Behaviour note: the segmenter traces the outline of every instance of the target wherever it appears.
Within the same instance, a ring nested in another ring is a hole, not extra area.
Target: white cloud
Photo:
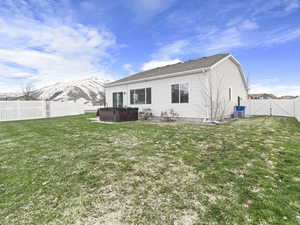
[[[95,9],[95,5],[91,2],[87,1],[82,1],[81,3],[80,1],[80,5],[81,9],[88,11],[91,11]]]
[[[159,61],[153,60],[145,63],[144,65],[143,63],[142,69],[143,71],[148,70],[159,67],[164,67],[162,66],[170,65],[182,62],[182,61],[178,59],[173,59],[175,60]]]
[[[3,82],[0,82],[0,95],[6,93],[16,93],[21,91],[21,84],[12,84],[8,86],[7,83]]]
[[[115,44],[115,39],[113,35],[106,31],[101,31],[81,25],[70,25],[60,24],[52,25],[41,23],[37,21],[27,20],[21,20],[17,19],[12,21],[7,21],[0,18],[0,34],[8,39],[14,46],[10,47],[27,48],[38,48],[48,52],[54,52],[58,54],[69,56],[76,54],[76,57],[80,57],[84,55],[92,55],[97,54],[103,56],[107,55],[105,50]]]
[[[36,81],[37,85],[41,86],[50,83],[79,79],[86,77],[96,76],[106,78],[105,71],[97,69],[89,60],[83,60],[83,56],[77,59],[64,57],[58,54],[46,53],[30,50],[0,50],[0,61],[4,61],[4,60],[15,63],[15,64],[25,66],[29,68],[33,68],[37,72],[28,73],[26,74],[28,79]],[[18,74],[21,74],[21,70],[16,73],[7,74],[13,78]],[[1,71],[0,77],[4,77],[3,76]]]
[[[253,94],[262,93],[271,93],[277,96],[291,95],[296,96],[300,96],[300,86],[298,85],[276,85],[268,84],[270,85],[258,83],[256,84],[250,85],[250,90],[249,92]]]
[[[176,0],[131,0],[129,4],[128,1],[124,1],[125,7],[126,7],[132,10],[136,15],[138,20],[143,21],[147,20],[157,15],[171,7]]]
[[[229,28],[228,28],[221,32],[214,33],[212,36],[208,37],[208,40],[203,40],[207,42],[207,44],[202,47],[202,51],[209,52],[220,52],[229,50],[234,48],[243,46],[244,44],[242,38],[242,34],[237,28],[233,27]]]
[[[32,76],[32,72],[27,70],[23,68],[16,68],[6,65],[2,63],[0,63],[0,78],[15,79],[23,79],[30,78]]]
[[[277,77],[269,77],[271,78],[266,78],[257,80],[257,83],[262,84],[269,84],[271,83],[272,84],[281,82],[279,81],[281,80]]]
[[[259,84],[254,84],[250,85],[250,88],[249,93],[253,94],[264,93],[273,93],[273,89],[271,87],[261,84],[257,83]]]
[[[232,27],[228,28],[223,31],[220,29],[209,36],[203,36],[206,38],[198,40],[201,45],[195,46],[191,46],[191,49],[198,52],[203,52],[208,54],[225,51],[229,51],[236,48],[243,48],[259,46],[264,46],[266,47],[277,44],[281,44],[298,39],[300,39],[300,27],[289,28],[283,27],[279,29],[256,32],[254,36],[248,33],[251,29],[256,29],[257,25],[251,25],[247,23],[248,28],[246,31],[241,29],[237,26]]]
[[[300,1],[298,0],[284,0],[284,1],[286,5],[285,10],[288,11],[292,11],[292,10],[300,8]]]
[[[192,53],[202,55],[209,55],[224,52],[228,52],[237,48],[245,48],[261,46],[264,47],[268,47],[277,44],[281,44],[295,40],[300,39],[300,27],[282,27],[279,29],[259,30],[259,25],[254,22],[249,20],[246,20],[242,22],[232,22],[224,28],[220,28],[212,27],[211,29],[203,31],[199,31],[198,35],[195,35],[185,40],[174,41],[169,44],[167,44],[161,48],[156,52],[152,54],[152,58],[157,59],[165,59],[165,60]]]
[[[162,47],[156,52],[151,55],[154,60],[168,60],[174,57],[185,54],[184,49],[189,43],[187,40],[179,40],[166,45],[165,45]]]
[[[258,24],[250,20],[246,20],[242,22],[240,26],[241,29],[250,30],[254,30],[258,28]]]
[[[128,72],[130,74],[131,74],[135,73],[133,69],[131,64],[125,64],[122,66],[124,70]]]
[[[252,16],[266,15],[271,16],[279,17],[288,15],[292,13],[297,9],[300,8],[300,1],[298,0],[275,0],[269,1],[261,0],[257,0],[250,3],[253,3],[249,6],[248,6],[252,13]]]
[[[297,27],[297,28],[285,30],[282,31],[282,30],[276,32],[272,32],[266,39],[268,40],[264,42],[266,45],[281,44],[290,41],[295,40],[300,38],[300,27]]]
[[[296,25],[282,26],[279,31],[275,23],[263,23],[264,21],[273,20],[273,21],[280,20],[284,17],[289,15],[300,8],[300,0],[277,0],[271,1],[257,0],[247,2],[239,1],[232,4],[226,5],[219,7],[215,11],[215,17],[218,17],[218,23],[212,24],[211,17],[205,15],[211,15],[211,11],[191,10],[187,15],[185,10],[177,10],[168,17],[168,22],[174,25],[183,32],[188,33],[187,39],[179,39],[190,44],[184,47],[184,53],[188,54],[193,53],[201,55],[208,55],[223,52],[227,52],[237,48],[244,48],[260,46],[269,46],[273,44],[280,44],[297,39],[299,36],[299,29]],[[218,2],[212,1],[212,4],[221,4]]]
[[[19,77],[23,79],[28,79],[28,81],[34,81],[39,86],[60,81],[65,81],[83,78],[93,76],[101,77],[105,79],[110,78],[106,70],[106,64],[110,61],[111,53],[111,49],[116,48],[117,45],[115,36],[109,31],[97,29],[70,22],[66,22],[63,18],[60,22],[54,15],[50,15],[46,21],[42,20],[37,20],[27,15],[28,10],[23,10],[26,15],[18,15],[7,18],[0,14],[0,79],[6,79]],[[49,14],[51,10],[51,1],[47,1],[46,10],[45,16]],[[18,10],[18,7],[10,7],[11,12]],[[27,3],[25,2],[19,6],[25,7]]]
[[[183,61],[177,59],[173,59],[181,55],[183,55],[188,52],[184,50],[187,45],[188,47],[189,42],[185,40],[179,40],[163,46],[156,51],[151,56],[152,59],[149,61],[144,63],[141,68],[143,71],[155,68],[164,66],[178,63]]]

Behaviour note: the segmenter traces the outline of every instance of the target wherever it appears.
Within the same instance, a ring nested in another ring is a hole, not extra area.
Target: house
[[[239,104],[239,100],[246,100],[248,97],[248,85],[240,63],[231,54],[219,54],[198,59],[157,68],[135,74],[105,85],[106,101],[108,107],[138,107],[140,111],[147,110],[151,110],[154,116],[161,117],[161,113],[171,110],[177,113],[179,118],[202,119],[215,119],[218,117],[229,117],[233,112],[234,106]]]
[[[285,96],[281,96],[280,99],[294,99],[300,96],[296,96],[286,95]]]
[[[278,99],[275,95],[271,94],[263,93],[259,93],[261,94],[249,94],[249,99]]]

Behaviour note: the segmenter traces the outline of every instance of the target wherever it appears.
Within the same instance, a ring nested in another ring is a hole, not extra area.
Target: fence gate
[[[299,100],[298,98],[296,99],[279,99],[261,100],[257,99],[244,101],[243,103],[246,107],[246,115],[251,116],[278,116],[293,117],[297,117],[297,112],[299,112],[300,114],[300,104],[297,104]]]

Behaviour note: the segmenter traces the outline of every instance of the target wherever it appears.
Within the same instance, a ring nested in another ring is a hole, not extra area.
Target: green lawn
[[[300,123],[288,118],[256,118],[240,120],[226,125],[210,126],[186,125],[158,125],[146,123],[126,123],[109,125],[90,122],[86,119],[92,115],[28,121],[0,123],[0,225],[30,224],[41,225],[47,224],[76,225],[107,225],[134,224],[138,225],[173,224],[177,225],[206,224],[234,224],[238,225],[251,224],[292,224],[300,224]]]

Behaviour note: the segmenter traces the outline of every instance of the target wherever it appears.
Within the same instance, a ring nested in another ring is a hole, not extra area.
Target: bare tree
[[[221,77],[221,79],[216,79],[213,82],[213,78],[212,74],[208,74],[207,79],[207,83],[202,85],[204,86],[201,89],[202,95],[204,99],[206,107],[206,110],[208,114],[211,121],[222,120],[224,119],[227,105],[227,101],[225,100],[223,86],[223,80],[224,76]]]
[[[28,84],[24,84],[22,87],[22,92],[24,100],[28,101],[29,100],[33,100],[35,99],[33,95],[34,87],[35,86],[31,83],[26,83]]]

